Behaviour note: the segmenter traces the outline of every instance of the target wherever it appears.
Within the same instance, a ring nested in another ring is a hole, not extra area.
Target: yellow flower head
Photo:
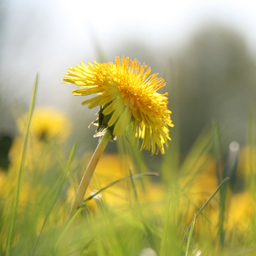
[[[167,108],[168,98],[166,97],[167,93],[161,94],[156,91],[165,86],[165,80],[157,77],[158,73],[150,75],[151,70],[143,62],[142,66],[136,59],[133,61],[128,58],[124,58],[115,57],[115,64],[111,62],[100,64],[94,61],[94,64],[88,63],[88,65],[81,63],[75,67],[71,67],[68,72],[64,77],[64,83],[69,83],[78,85],[81,89],[73,90],[73,95],[86,96],[93,94],[98,95],[87,100],[81,104],[88,105],[89,109],[100,106],[99,116],[97,120],[92,122],[98,126],[97,131],[103,131],[109,129],[113,137],[122,135],[126,130],[133,140],[137,137],[137,143],[139,143],[139,138],[143,139],[141,150],[144,149],[150,150],[151,147],[153,155],[156,150],[156,143],[158,147],[157,152],[160,150],[162,154],[165,152],[164,145],[168,146],[167,142],[170,140],[168,126],[173,127],[172,121],[170,117],[171,112]]]
[[[41,107],[35,109],[33,115],[31,122],[30,128],[30,132],[34,139],[41,141],[46,141],[55,140],[55,142],[60,143],[62,142],[69,136],[71,128],[71,124],[69,120],[66,115],[57,109],[50,107]],[[25,131],[27,114],[18,119],[17,124],[20,132],[22,133]]]

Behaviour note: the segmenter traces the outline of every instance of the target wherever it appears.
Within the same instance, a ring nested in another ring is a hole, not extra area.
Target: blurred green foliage
[[[196,33],[187,44],[174,53],[167,47],[161,50],[151,51],[139,43],[123,45],[115,50],[115,55],[126,55],[152,66],[152,73],[162,69],[162,76],[166,79],[170,103],[168,108],[172,110],[175,127],[170,130],[170,148],[164,156],[151,156],[146,152],[140,153],[122,140],[108,144],[107,151],[116,154],[103,157],[90,192],[101,189],[116,180],[129,175],[129,167],[133,174],[157,171],[161,177],[136,180],[127,179],[107,189],[91,200],[70,225],[66,226],[69,209],[82,172],[91,156],[91,151],[98,141],[90,135],[95,131],[88,133],[87,127],[92,119],[88,111],[79,104],[76,99],[75,103],[81,110],[78,115],[72,106],[69,111],[74,123],[71,141],[78,141],[78,148],[72,157],[72,161],[68,162],[68,153],[63,149],[71,148],[70,144],[56,138],[47,139],[47,131],[58,131],[62,128],[50,129],[55,124],[40,117],[42,128],[36,136],[31,129],[21,181],[21,187],[13,236],[10,246],[11,255],[144,255],[154,252],[158,255],[201,255],[231,255],[255,255],[256,221],[255,189],[256,185],[255,150],[256,139],[255,96],[255,61],[242,37],[236,32],[221,26],[209,26]],[[22,146],[21,137],[24,132],[19,130],[16,122],[27,108],[22,99],[17,104],[10,100],[4,93],[2,85],[9,82],[0,80],[0,129],[1,133],[0,158],[1,162],[0,181],[0,255],[5,255],[12,213],[14,192],[17,185],[17,169],[21,163],[19,157]],[[202,209],[217,187],[226,176],[232,176],[232,181],[228,184]],[[185,235],[190,225],[191,221],[195,221],[189,239]],[[229,143],[235,140],[241,145],[234,150]],[[195,214],[202,210],[198,218],[194,219]],[[235,157],[235,162],[230,161],[230,157]],[[69,125],[60,125],[63,129]],[[65,170],[67,174],[63,183]],[[101,54],[100,58],[106,58]]]

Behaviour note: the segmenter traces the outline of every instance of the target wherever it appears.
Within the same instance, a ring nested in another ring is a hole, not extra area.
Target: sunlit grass
[[[221,138],[216,121],[211,127],[207,127],[201,134],[182,163],[171,157],[174,155],[179,158],[178,147],[172,147],[160,158],[154,158],[160,163],[156,173],[151,171],[151,156],[144,155],[122,138],[113,142],[118,144],[119,153],[113,154],[104,153],[97,167],[88,191],[84,198],[84,202],[68,220],[68,216],[80,179],[88,161],[87,153],[81,157],[76,153],[75,146],[70,148],[70,152],[64,151],[64,140],[58,141],[57,137],[46,140],[47,130],[43,136],[35,137],[29,132],[35,101],[36,82],[22,143],[13,143],[10,153],[12,157],[8,170],[1,170],[0,182],[1,186],[0,201],[1,212],[0,221],[0,255],[117,255],[144,255],[256,255],[255,182],[255,159],[256,155],[255,140],[255,121],[251,114],[248,124],[248,142],[246,147],[233,152],[233,148],[221,149]],[[19,141],[18,134],[14,141]]]

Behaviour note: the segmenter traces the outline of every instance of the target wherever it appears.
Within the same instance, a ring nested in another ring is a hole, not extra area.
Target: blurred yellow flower
[[[101,158],[98,163],[96,169],[95,168],[94,180],[97,180],[97,183],[102,187],[109,185],[112,182],[125,177],[129,175],[128,167],[129,169],[129,164],[126,160],[125,165],[123,163],[119,155],[115,154],[106,154],[101,157]],[[124,159],[127,160],[129,159]]]
[[[226,201],[225,207],[223,227],[225,234],[225,238],[226,242],[233,240],[235,238],[236,244],[242,243],[246,240],[243,239],[249,240],[252,239],[251,227],[255,220],[256,205],[254,196],[248,191],[243,191],[243,192],[232,194],[230,196]],[[217,236],[219,232],[220,218],[220,210],[219,205],[215,205],[217,206],[211,212],[207,211],[207,214],[204,215],[205,219],[206,220],[202,221],[198,218],[200,222],[200,228],[198,228],[198,231],[203,238],[205,231],[209,231],[216,236]]]
[[[41,107],[35,109],[32,118],[30,128],[30,133],[33,139],[40,141],[49,141],[53,140],[57,143],[61,143],[69,136],[71,129],[71,123],[68,119],[65,114],[58,110],[51,107]],[[24,133],[26,125],[27,117],[26,113],[25,115],[18,119],[17,122],[18,128],[21,133]]]
[[[128,176],[130,175],[129,170],[129,166],[131,162],[128,156],[122,158],[117,154],[106,154],[101,157],[98,163],[91,183],[90,184],[90,188],[97,189],[101,189],[107,186],[113,182]],[[101,193],[101,195],[105,203],[110,206],[122,206],[129,205],[134,197],[134,192],[130,179],[125,181],[121,181],[108,188]],[[163,187],[161,184],[153,183],[147,179],[143,182],[144,186],[143,190],[140,185],[136,187],[138,197],[140,201],[144,203],[162,201],[163,197]],[[86,160],[88,157],[86,154],[85,156]]]
[[[197,161],[195,165],[197,167],[190,172],[186,172],[186,175],[182,177],[179,183],[180,188],[179,193],[179,216],[185,224],[189,226],[194,217],[199,211],[201,208],[214,192],[217,188],[219,184],[216,169],[217,168],[215,159],[208,155],[200,157]],[[214,196],[208,204],[203,210],[196,220],[195,224],[194,233],[200,236],[204,234],[205,231],[215,232],[215,218],[213,221],[212,216],[216,217],[219,209],[219,193]]]
[[[12,209],[12,205],[15,197],[16,189],[16,185],[15,181],[12,176],[8,176],[5,178],[5,182],[1,188],[1,192],[0,194],[1,198],[4,202],[5,211],[7,212],[11,210]],[[26,205],[30,202],[31,204],[31,197],[35,195],[34,193],[30,193],[32,192],[31,188],[31,184],[27,183],[21,185],[19,193],[19,207],[18,212],[21,213],[26,207]]]
[[[15,177],[17,174],[18,167],[20,163],[21,159],[20,160],[21,155],[20,153],[22,149],[23,141],[22,137],[20,136],[15,138],[9,153],[10,158],[11,162],[9,170],[9,175],[13,175]],[[41,147],[39,147],[38,143],[32,143],[35,141],[29,141],[28,148],[27,146],[28,153],[24,162],[24,165],[26,169],[33,170],[36,160],[37,162],[40,158],[42,160],[40,153],[41,151]],[[39,155],[41,157],[38,159]]]
[[[33,176],[39,173],[43,174],[47,170],[57,165],[57,154],[52,154],[58,152],[58,157],[63,155],[59,147],[51,147],[54,146],[58,146],[69,136],[71,129],[71,123],[64,113],[56,109],[48,107],[41,107],[35,109],[31,120],[30,133],[26,149],[27,153],[23,163],[25,177],[23,174],[24,180],[27,174],[31,179],[31,174],[34,173]],[[18,166],[20,165],[22,148],[23,146],[23,137],[19,135],[14,138],[8,155],[10,159],[9,175],[16,176],[17,174]],[[24,135],[27,119],[27,114],[23,115],[17,119],[17,126],[20,133]]]
[[[256,157],[256,147],[251,146],[241,147],[239,154],[239,159],[237,168],[236,172],[236,176],[243,179],[246,178],[250,179],[255,178],[256,170],[256,163],[254,160]]]
[[[248,230],[248,229],[252,223],[252,218],[254,215],[256,211],[256,207],[255,198],[248,191],[244,191],[244,192],[234,194],[232,197],[228,211],[227,220],[227,231],[229,232],[235,229],[240,234],[245,234],[246,230]]]
[[[96,94],[98,95],[81,103],[84,105],[89,105],[89,109],[99,106],[100,108],[98,120],[92,122],[98,126],[97,131],[103,132],[105,129],[109,128],[113,139],[117,135],[121,136],[126,130],[134,142],[136,136],[139,145],[139,138],[142,138],[141,150],[143,149],[150,150],[152,147],[152,154],[156,153],[160,150],[162,154],[165,152],[164,144],[168,148],[168,140],[171,140],[169,136],[169,128],[174,126],[170,117],[171,111],[167,109],[168,98],[166,97],[167,93],[161,94],[156,92],[166,84],[164,79],[157,77],[158,73],[150,75],[151,69],[147,69],[147,65],[139,63],[136,59],[133,61],[128,58],[124,58],[115,57],[115,65],[112,62],[99,64],[97,62],[79,65],[69,68],[63,79],[64,83],[69,83],[78,85],[81,89],[73,90],[73,95],[86,96]],[[156,152],[156,144],[158,147]]]
[[[192,173],[188,174],[181,179],[179,183],[184,200],[186,205],[190,207],[191,213],[190,217],[192,221],[194,215],[202,206],[209,198],[212,195],[219,185],[216,170],[216,163],[215,159],[209,156],[204,156],[206,157],[201,157],[198,161],[198,166],[196,170]],[[216,200],[217,196],[211,200],[212,202]]]
[[[116,154],[107,154],[102,156],[98,163],[91,183],[91,187],[98,189],[103,188],[107,186],[111,183],[129,175],[128,167],[129,169],[128,157],[122,160],[120,156]],[[126,181],[117,183],[103,191],[101,195],[105,203],[112,206],[119,206],[123,205],[129,201],[129,189],[128,191],[129,186]]]
[[[0,197],[1,199],[4,191],[4,190],[7,178],[7,174],[3,169],[2,171],[0,167],[0,189],[1,187],[0,192]]]
[[[201,157],[200,161],[200,168],[198,168],[194,174],[184,176],[180,183],[181,195],[179,198],[180,210],[179,214],[186,225],[189,225],[195,215],[214,192],[217,188],[219,184],[216,169],[216,163],[214,158],[208,157],[207,158]],[[234,191],[231,187],[227,187],[227,191],[225,199],[225,204],[223,226],[225,234],[225,241],[229,241],[236,234],[238,238],[245,238],[249,239],[250,235],[248,232],[252,223],[256,210],[255,196],[245,187],[237,193],[234,193]],[[195,225],[194,234],[197,236],[205,239],[205,233],[211,232],[212,236],[210,237],[217,237],[218,235],[220,224],[220,192],[218,192],[211,200],[207,206],[203,210],[196,220]],[[239,177],[246,174],[246,159],[244,155],[245,151],[241,151],[241,161],[238,165],[239,169],[238,170]]]

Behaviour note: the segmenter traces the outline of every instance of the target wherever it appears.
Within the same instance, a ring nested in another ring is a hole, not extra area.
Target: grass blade
[[[78,209],[81,208],[85,207],[88,202],[89,201],[93,198],[95,197],[102,192],[112,186],[122,181],[124,181],[132,178],[133,179],[141,178],[147,176],[158,176],[159,174],[155,172],[149,172],[151,173],[146,173],[134,175],[125,177],[117,180],[111,183],[105,187],[99,190],[91,196],[87,198],[84,202]]]
[[[196,220],[196,219],[200,214],[203,210],[208,204],[217,193],[226,183],[229,179],[229,177],[225,178],[222,182],[217,188],[214,192],[204,204],[200,209],[196,215],[194,219]],[[180,246],[180,250],[178,251],[180,251],[185,239],[185,237],[187,237],[189,231],[190,231],[192,224],[192,222],[185,233],[184,237]]]
[[[185,256],[188,256],[189,254],[188,255],[190,243],[191,241],[194,228],[195,224],[196,216],[195,216],[192,221],[191,226],[189,233],[188,239],[187,243]]]
[[[62,176],[62,178],[59,185],[53,201],[46,216],[40,231],[35,244],[32,251],[31,256],[34,255],[36,247],[42,234],[42,232],[47,221],[53,208],[55,204],[56,203],[61,191],[61,189],[65,181],[65,178],[69,169],[71,162],[73,158],[74,153],[76,145],[75,143],[71,151],[66,168]]]
[[[84,201],[81,205],[73,214],[68,220],[59,237],[55,244],[55,250],[58,250],[59,246],[65,235],[69,229],[69,228],[79,214],[89,201],[108,188],[113,186],[118,183],[132,178],[135,179],[136,179],[149,176],[149,177],[154,176],[158,176],[158,173],[152,172],[148,173],[146,173],[129,176],[119,179],[111,183],[105,187],[99,190],[92,195],[86,199]]]
[[[220,184],[222,179],[221,180],[222,175],[221,166],[222,155],[221,148],[221,143],[220,132],[218,124],[216,121],[213,121],[212,123],[213,141],[214,151],[216,159],[216,171],[218,179],[219,184]]]
[[[22,172],[24,165],[26,153],[28,138],[31,121],[35,103],[35,98],[37,89],[38,79],[38,75],[36,75],[33,90],[30,106],[28,115],[27,120],[25,132],[23,139],[23,146],[21,152],[21,160],[18,172],[17,184],[15,194],[13,208],[13,212],[9,231],[8,236],[6,251],[6,256],[12,255],[11,254],[11,248],[12,244],[14,227],[17,214],[17,210],[18,206],[21,181]]]

